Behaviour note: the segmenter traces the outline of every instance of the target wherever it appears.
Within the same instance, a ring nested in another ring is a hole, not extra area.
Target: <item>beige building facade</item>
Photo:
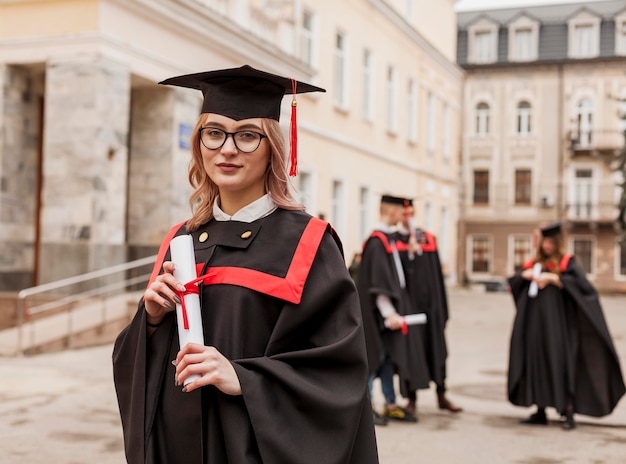
[[[245,64],[326,87],[327,94],[298,96],[299,174],[293,179],[294,189],[311,214],[326,218],[340,234],[348,262],[377,221],[379,195],[390,193],[414,198],[417,221],[438,236],[441,257],[451,280],[456,278],[459,161],[463,70],[456,64],[456,19],[453,0],[427,1],[346,0],[341,2],[296,0],[279,2],[256,0],[0,0],[0,228],[0,291],[10,291],[98,269],[154,253],[170,226],[189,217],[187,169],[189,157],[189,134],[199,113],[200,95],[193,91],[160,86],[155,83],[174,75]],[[285,97],[282,120],[287,135],[290,102]]]
[[[620,174],[615,171],[614,159],[624,145],[624,119],[619,115],[626,114],[626,6],[623,1],[596,2],[465,12],[458,15],[458,62],[465,70],[462,164],[461,217],[459,232],[459,273],[471,280],[486,280],[510,276],[534,254],[532,231],[538,225],[559,220],[563,222],[567,238],[567,252],[573,253],[598,288],[604,291],[626,291],[626,248],[618,242],[617,226]]]

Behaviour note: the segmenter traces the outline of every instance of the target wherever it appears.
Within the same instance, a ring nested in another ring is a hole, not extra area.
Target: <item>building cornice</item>
[[[368,3],[380,13],[385,18],[394,25],[397,29],[403,33],[420,48],[441,67],[444,71],[448,73],[453,77],[461,80],[463,76],[463,69],[459,67],[456,63],[449,60],[427,40],[413,27],[403,18],[384,0],[368,0]]]

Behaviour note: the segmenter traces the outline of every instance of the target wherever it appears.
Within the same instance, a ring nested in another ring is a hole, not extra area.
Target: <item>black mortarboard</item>
[[[540,229],[543,237],[549,237],[561,234],[562,230],[561,229],[561,222],[556,222],[551,224],[550,224]]]
[[[402,206],[405,206],[405,202],[407,199],[386,194],[381,197],[381,203],[394,204]],[[411,203],[412,205],[412,201],[411,199]]]
[[[292,94],[312,92],[325,92],[325,89],[291,79],[255,69],[247,65],[240,67],[183,75],[164,80],[159,84],[176,86],[201,90],[204,97],[202,108],[202,113],[216,113],[237,120],[252,118],[269,118],[279,120],[282,99],[285,94]]]
[[[201,90],[204,98],[201,113],[215,113],[237,120],[252,118],[269,118],[279,121],[282,99],[285,94],[294,94],[291,106],[290,145],[290,175],[294,177],[297,173],[297,140],[296,103],[295,94],[313,92],[325,92],[325,89],[295,80],[255,69],[248,65],[237,68],[233,68],[183,75],[163,80],[160,84],[176,86]]]

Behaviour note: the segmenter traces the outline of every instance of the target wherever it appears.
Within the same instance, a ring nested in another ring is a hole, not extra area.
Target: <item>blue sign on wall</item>
[[[179,137],[179,148],[184,149],[190,149],[191,146],[190,139],[193,127],[183,123],[179,123],[179,129],[178,133]]]

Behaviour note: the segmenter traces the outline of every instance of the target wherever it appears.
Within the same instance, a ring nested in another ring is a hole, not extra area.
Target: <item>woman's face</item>
[[[555,244],[553,239],[549,237],[545,237],[542,239],[541,246],[542,252],[547,256],[551,256],[555,251]]]
[[[265,194],[265,173],[270,161],[270,147],[267,138],[262,138],[258,147],[254,151],[247,153],[240,151],[236,146],[232,135],[228,135],[222,147],[214,149],[208,149],[201,141],[200,146],[204,168],[207,174],[218,188],[221,196],[232,194],[237,194],[246,199],[252,201]],[[209,127],[228,132],[249,131],[264,134],[261,118],[244,119],[238,121],[218,114],[209,114],[202,127]],[[246,134],[242,134],[241,143],[245,143]]]

